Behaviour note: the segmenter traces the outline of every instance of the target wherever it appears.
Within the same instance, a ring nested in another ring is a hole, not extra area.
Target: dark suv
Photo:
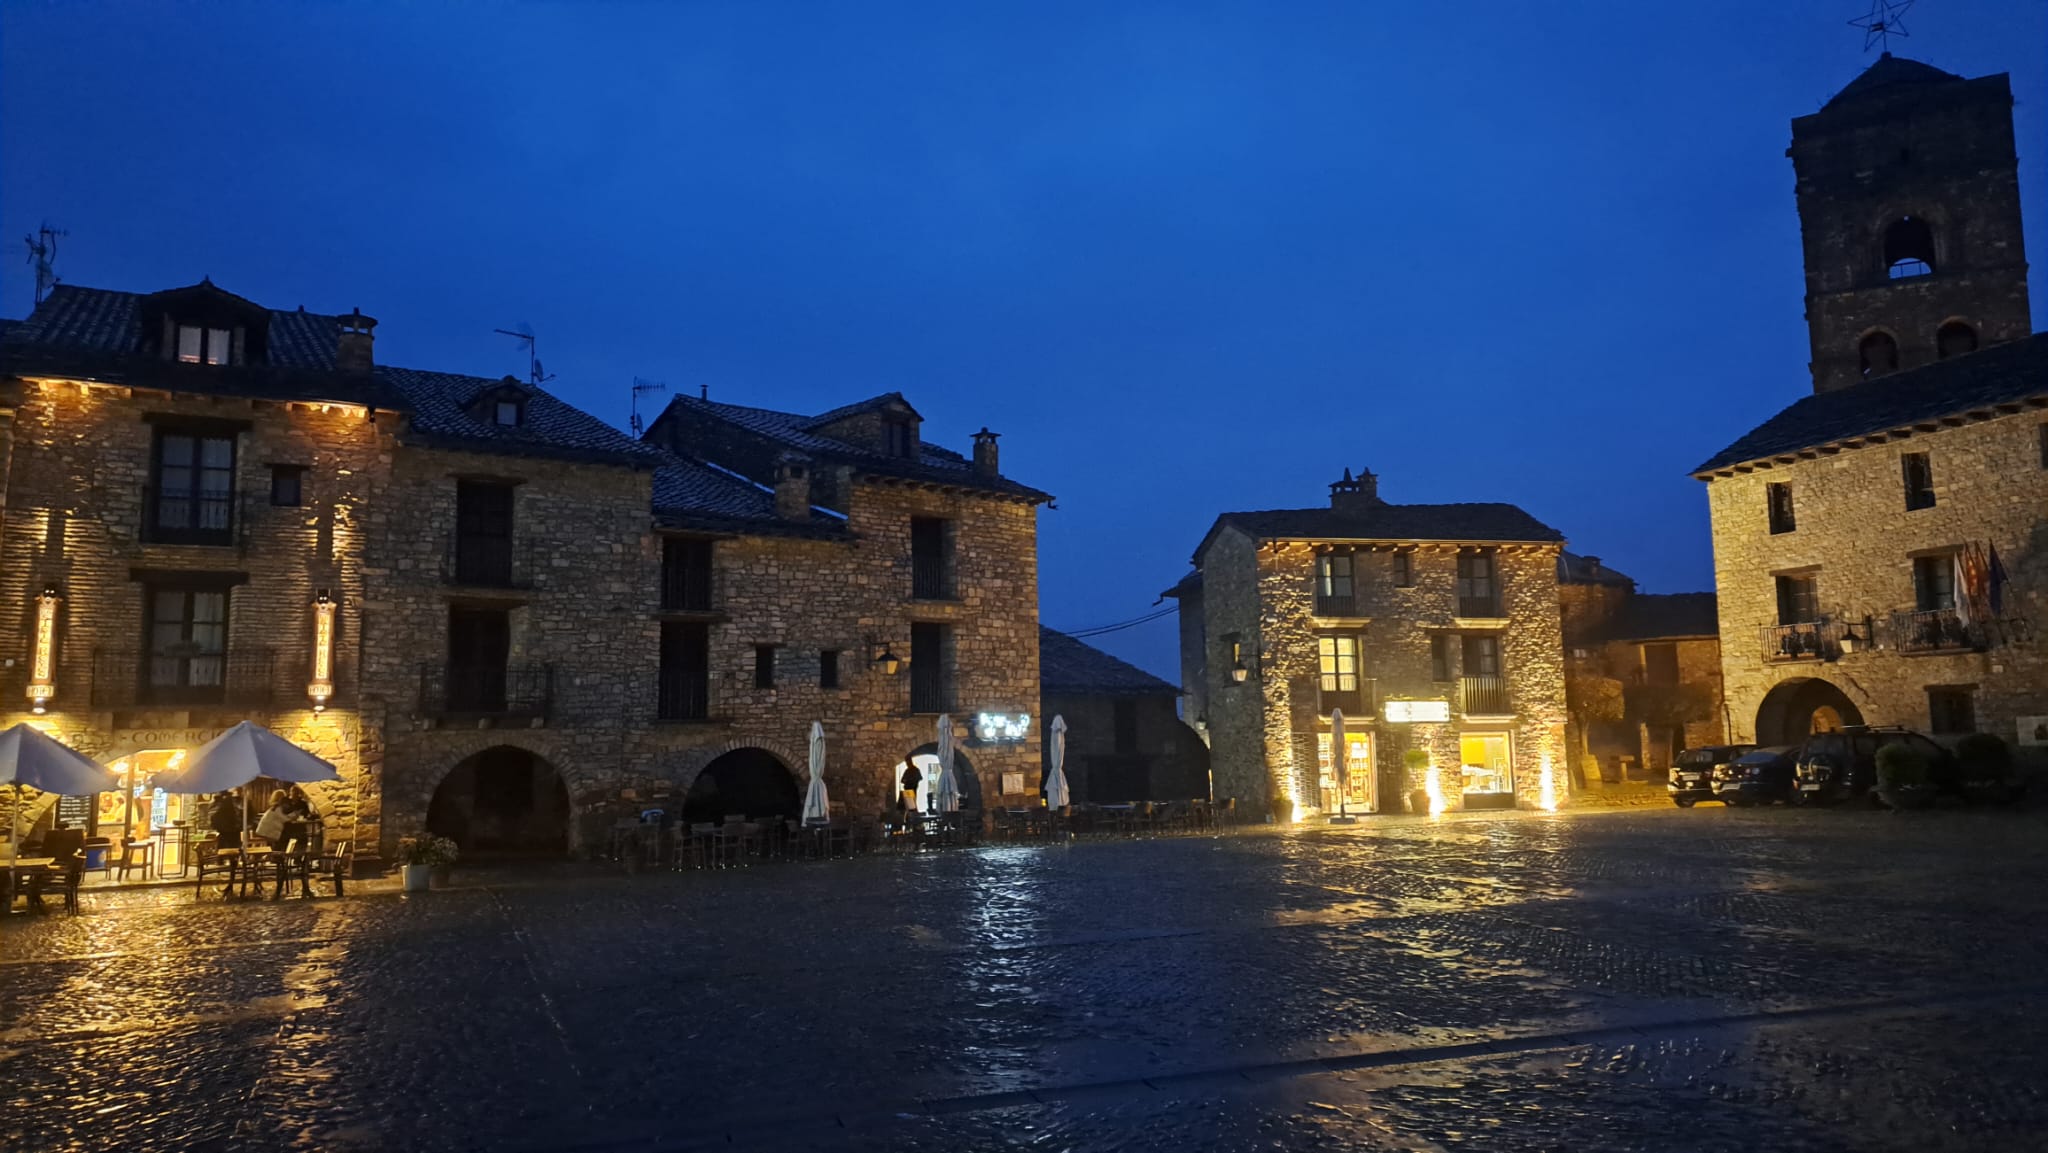
[[[1690,807],[1698,801],[1717,800],[1713,778],[1715,770],[1752,750],[1755,746],[1744,744],[1732,744],[1683,750],[1674,761],[1667,787],[1670,796],[1679,807]]]
[[[1927,758],[1931,782],[1944,792],[1961,795],[1961,776],[1958,762],[1949,750],[1923,735],[1903,728],[1851,726],[1838,731],[1811,735],[1798,753],[1796,771],[1798,799],[1807,803],[1824,805],[1868,797],[1874,801],[1877,750],[1887,745],[1904,742],[1920,750]]]

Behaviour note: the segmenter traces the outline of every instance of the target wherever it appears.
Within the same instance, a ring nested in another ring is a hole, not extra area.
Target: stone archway
[[[693,823],[716,822],[730,815],[742,815],[751,819],[797,818],[801,813],[802,797],[795,774],[787,761],[776,753],[759,746],[745,745],[727,750],[712,758],[692,779],[683,802],[683,820]]]
[[[525,748],[500,744],[477,752],[457,763],[438,784],[427,807],[426,832],[453,840],[467,854],[562,854],[569,849],[570,798],[565,780],[550,762]]]
[[[935,743],[928,742],[911,750],[893,769],[892,797],[899,794],[906,780],[908,771],[913,765],[921,770],[927,788],[919,794],[921,800],[927,799],[930,784],[935,783],[937,767],[937,747]],[[977,811],[982,808],[982,792],[980,778],[967,754],[956,746],[953,751],[953,763],[962,809]]]
[[[1788,745],[1801,743],[1810,733],[1865,723],[1861,712],[1841,688],[1821,678],[1799,678],[1781,682],[1765,696],[1758,709],[1755,731],[1759,745]]]

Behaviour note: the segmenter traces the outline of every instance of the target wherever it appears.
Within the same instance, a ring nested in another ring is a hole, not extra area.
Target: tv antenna
[[[1910,34],[1902,20],[1904,13],[1912,7],[1914,0],[1871,0],[1870,12],[1847,23],[1864,31],[1864,51],[1877,44],[1889,56],[1889,37],[1907,38]]]
[[[653,381],[635,376],[630,390],[632,398],[629,422],[632,433],[636,438],[644,434],[644,426],[642,418],[638,411],[638,404],[642,394],[665,393],[669,391],[665,382]]]
[[[537,355],[537,335],[528,323],[521,321],[511,329],[495,329],[496,333],[512,337],[521,343],[529,358],[529,381],[535,388],[555,378],[551,375],[544,374],[543,367]]]
[[[54,270],[58,239],[69,234],[65,230],[53,229],[46,220],[35,233],[24,239],[29,253],[28,261],[35,269],[34,304],[40,306],[60,279]]]

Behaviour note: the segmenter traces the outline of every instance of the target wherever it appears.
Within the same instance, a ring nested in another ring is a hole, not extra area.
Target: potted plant
[[[1970,801],[2003,804],[2015,798],[2015,787],[2012,750],[2000,737],[1988,733],[1972,733],[1962,738],[1955,749],[1964,793]]]
[[[1430,771],[1430,757],[1428,751],[1421,749],[1410,749],[1404,754],[1403,761],[1407,771],[1410,789],[1408,795],[1409,812],[1416,814],[1429,814],[1430,802],[1425,778]]]
[[[1927,757],[1917,748],[1903,741],[1897,741],[1879,748],[1876,755],[1877,793],[1880,800],[1894,810],[1924,808],[1932,804],[1936,789],[1931,779]]]
[[[455,843],[447,838],[432,835],[421,838],[403,838],[399,843],[396,859],[402,870],[403,886],[405,892],[423,892],[429,889],[431,881],[438,879],[445,883],[448,869],[458,857],[459,851]]]

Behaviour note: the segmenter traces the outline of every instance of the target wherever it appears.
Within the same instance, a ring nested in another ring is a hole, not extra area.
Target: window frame
[[[1820,618],[1817,569],[1805,571],[1773,574],[1777,627],[1818,624]],[[1809,615],[1804,619],[1787,619],[1787,605],[1797,606],[1802,598],[1798,596],[1787,597],[1788,589],[1804,584],[1806,591],[1804,598]]]
[[[272,507],[305,507],[304,479],[308,470],[307,466],[288,464],[270,464],[270,480],[269,503]],[[280,485],[287,481],[289,485],[290,500],[280,500]]]
[[[818,684],[821,689],[832,690],[841,688],[840,670],[842,650],[836,649],[821,649],[819,655],[819,673]]]
[[[240,432],[201,424],[188,424],[166,421],[154,425],[151,452],[149,495],[144,512],[148,539],[165,543],[232,544],[237,527]],[[168,464],[165,450],[172,439],[190,443],[188,460],[183,464]],[[182,523],[165,523],[164,512],[166,500],[183,500],[187,514]],[[226,466],[206,465],[207,445],[215,443],[226,445]],[[202,524],[209,501],[221,505],[223,523],[217,526]],[[189,474],[181,486],[167,484],[167,470],[176,468]],[[225,474],[225,487],[209,489],[205,482],[209,474]]]
[[[1933,612],[1954,611],[1956,607],[1955,567],[1956,550],[1944,550],[1917,554],[1911,558],[1915,612]]]
[[[221,583],[175,580],[150,581],[143,584],[143,648],[137,672],[141,699],[152,704],[217,702],[226,699],[231,643],[232,587]],[[159,598],[165,595],[181,596],[181,608],[175,622],[180,634],[176,643],[160,648],[159,628],[167,623],[159,608]],[[210,682],[193,682],[193,663],[208,660],[215,661],[215,679]],[[199,620],[199,597],[218,597],[218,621]],[[218,647],[207,649],[193,634],[202,625],[216,628]],[[175,679],[167,683],[157,679],[157,661],[175,662]]]
[[[1766,481],[1767,525],[1770,535],[1785,535],[1797,530],[1796,505],[1791,483],[1787,481]]]
[[[1334,707],[1350,706],[1355,712],[1363,709],[1362,645],[1357,635],[1349,633],[1320,633],[1316,638],[1318,698],[1320,711],[1326,714]]]
[[[523,425],[525,404],[522,400],[511,398],[500,397],[491,402],[491,422],[498,427],[519,427]],[[511,419],[505,420],[508,409]]]
[[[1499,636],[1493,633],[1475,632],[1462,634],[1460,641],[1460,663],[1461,677],[1503,677],[1502,647]]]
[[[1431,650],[1431,678],[1434,683],[1445,684],[1453,680],[1450,657],[1451,652],[1450,639],[1451,634],[1440,632],[1430,634]]]
[[[753,686],[755,690],[774,690],[776,686],[776,669],[778,645],[771,643],[755,643],[754,648],[754,663]]]
[[[1924,452],[1902,452],[1900,456],[1905,505],[1906,511],[1916,511],[1935,507],[1937,502],[1931,466],[1931,454]]]
[[[233,329],[174,322],[174,340],[173,359],[179,363],[224,366],[233,364]],[[185,335],[189,332],[196,334],[197,353],[188,357],[185,351]]]
[[[1929,732],[1936,735],[1963,735],[1978,732],[1975,704],[1976,685],[1928,685],[1924,687],[1928,703]]]

